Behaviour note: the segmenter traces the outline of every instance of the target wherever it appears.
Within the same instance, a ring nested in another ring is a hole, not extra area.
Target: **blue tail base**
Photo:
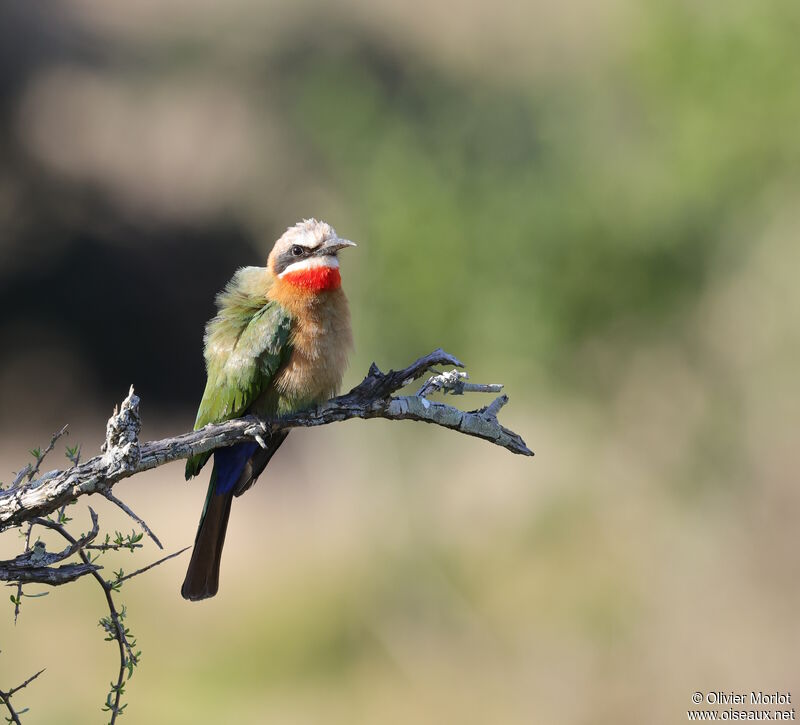
[[[230,492],[236,484],[248,461],[258,448],[258,444],[253,442],[247,442],[216,450],[214,454],[214,461],[216,473],[215,494],[225,494]]]

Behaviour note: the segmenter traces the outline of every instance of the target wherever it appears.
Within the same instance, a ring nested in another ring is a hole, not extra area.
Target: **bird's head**
[[[347,247],[356,246],[354,242],[339,238],[335,230],[326,222],[308,218],[291,227],[277,240],[269,256],[267,265],[273,276],[304,290],[311,292],[316,292],[338,288],[341,284],[339,269],[338,252]]]

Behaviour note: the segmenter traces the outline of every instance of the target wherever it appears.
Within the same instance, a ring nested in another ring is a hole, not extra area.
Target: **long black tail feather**
[[[194,601],[212,597],[218,592],[220,564],[233,497],[240,495],[250,488],[288,435],[288,431],[280,431],[266,438],[266,450],[258,447],[243,464],[235,462],[234,448],[221,449],[222,452],[231,454],[223,459],[216,456],[208,491],[191,558],[181,592],[183,598]],[[218,483],[228,491],[217,493]],[[235,467],[231,468],[231,455]]]
[[[210,488],[204,513],[199,526],[191,558],[181,592],[184,599],[195,601],[212,597],[218,592],[220,563],[234,493],[232,490],[223,494],[214,494],[212,482]]]

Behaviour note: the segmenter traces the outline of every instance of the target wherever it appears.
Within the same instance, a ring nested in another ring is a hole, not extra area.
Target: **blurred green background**
[[[798,529],[800,306],[800,8],[795,2],[591,0],[478,3],[269,2],[43,0],[0,5],[0,479],[7,481],[65,421],[87,457],[98,451],[108,414],[133,382],[142,399],[145,439],[188,430],[203,386],[202,326],[213,311],[213,297],[239,265],[261,264],[282,229],[305,216],[323,217],[360,247],[342,257],[357,346],[345,386],[357,383],[371,362],[396,368],[440,345],[465,361],[474,381],[505,383],[512,399],[502,416],[538,454],[533,460],[428,426],[372,421],[293,433],[257,487],[234,506],[218,598],[198,605],[178,596],[187,555],[125,585],[122,598],[144,657],[128,688],[127,723],[671,723],[683,721],[694,690],[796,690],[800,668]],[[86,580],[25,603],[16,628],[10,602],[0,620],[0,687],[8,688],[44,666],[47,673],[15,699],[32,723],[103,723],[100,706],[115,669],[115,651],[96,626],[104,604],[97,586]],[[176,463],[119,485],[114,491],[145,517],[171,551],[192,542],[205,482],[187,485]],[[129,571],[159,556],[151,544],[144,551],[105,562]],[[107,529],[131,527],[104,502],[92,502]],[[0,538],[4,556],[21,547],[13,531]],[[90,526],[83,502],[74,508],[76,530]]]

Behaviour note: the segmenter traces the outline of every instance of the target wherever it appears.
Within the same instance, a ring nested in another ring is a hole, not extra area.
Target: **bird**
[[[353,345],[348,301],[341,287],[338,253],[356,243],[339,237],[331,225],[313,218],[303,220],[288,228],[272,247],[265,267],[241,267],[216,298],[217,314],[207,323],[204,340],[204,354],[207,379],[193,429],[247,415],[278,416],[312,407],[337,395]],[[214,450],[212,471],[188,569],[180,592],[184,599],[195,601],[212,597],[218,592],[221,557],[233,498],[249,490],[288,435],[288,431],[274,431],[259,442],[245,442]],[[207,452],[188,457],[185,472],[186,480],[198,475],[213,453]]]

